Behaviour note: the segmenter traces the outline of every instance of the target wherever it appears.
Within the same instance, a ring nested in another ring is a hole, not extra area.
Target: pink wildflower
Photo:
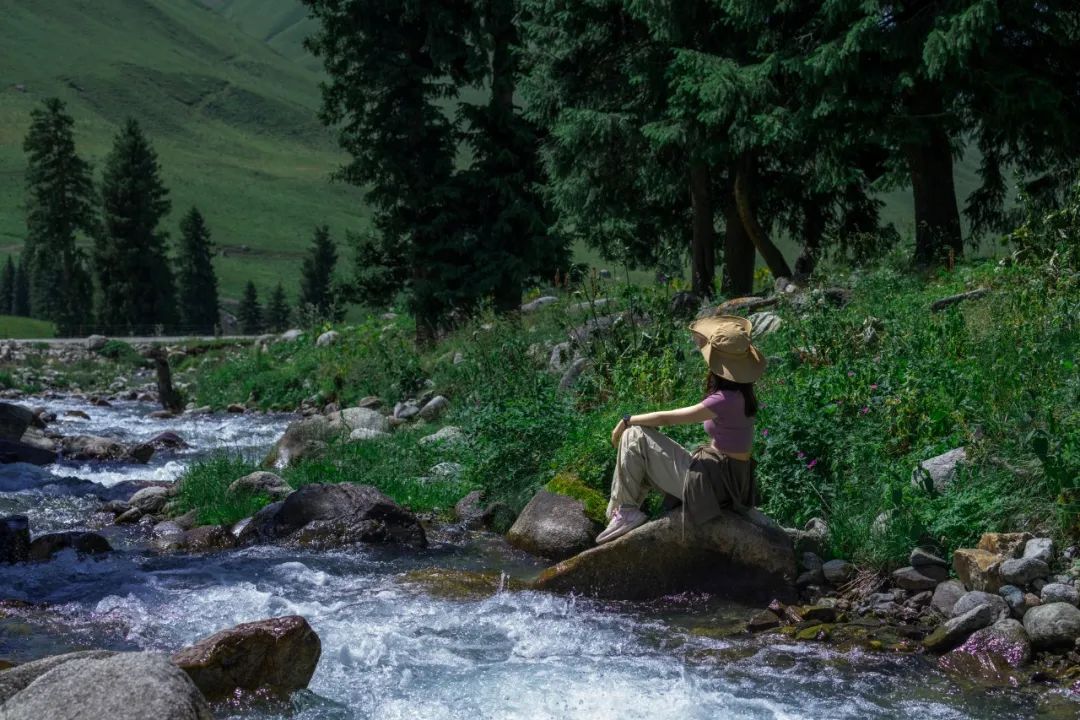
[[[860,413],[861,415],[865,415],[869,413],[871,409],[867,406],[865,406],[860,409]]]
[[[818,461],[818,459],[814,458],[816,459],[812,459],[808,464],[807,462],[806,468],[811,470],[817,465]]]
[[[798,459],[802,459],[806,457],[806,456],[805,452],[801,451],[801,450],[797,452],[797,457]]]
[[[848,371],[847,375],[850,379],[850,377],[854,377],[855,375],[854,371]]]
[[[767,428],[762,430],[762,436],[764,437],[768,437],[768,430]]]
[[[871,384],[870,387],[871,390],[876,390],[878,389],[878,385],[875,383],[876,384]]]

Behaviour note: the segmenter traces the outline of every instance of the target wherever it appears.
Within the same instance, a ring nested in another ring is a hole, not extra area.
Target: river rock
[[[838,586],[850,581],[855,575],[857,571],[854,565],[842,559],[836,559],[823,563],[822,570],[828,583]]]
[[[142,518],[143,513],[139,508],[131,507],[116,516],[114,520],[114,524],[121,525],[135,524]]]
[[[425,403],[418,413],[420,418],[430,422],[437,420],[445,411],[449,407],[449,403],[448,399],[441,395],[437,395]]]
[[[1000,575],[1003,582],[1021,587],[1038,578],[1046,578],[1049,574],[1049,568],[1045,562],[1032,558],[1013,558],[1003,561],[1000,567]]]
[[[1008,606],[1013,617],[1021,620],[1028,608],[1025,598],[1025,594],[1022,589],[1012,585],[1003,585],[999,590],[998,594],[1002,597]]]
[[[95,352],[103,349],[108,342],[108,337],[98,334],[94,334],[87,337],[85,341],[85,345],[86,349]]]
[[[367,407],[350,407],[329,415],[330,426],[332,430],[339,430],[343,433],[347,434],[358,429],[364,429],[388,434],[390,427],[388,419],[375,409]]]
[[[292,493],[279,505],[275,503],[257,513],[240,537],[241,542],[265,541],[286,541],[323,548],[342,546],[357,543],[389,543],[417,547],[426,547],[426,536],[416,517],[372,486],[342,483],[338,484],[309,484]]]
[[[9,698],[3,705],[3,720],[82,720],[104,718],[113,720],[213,720],[203,696],[185,673],[177,667],[164,654],[136,652],[96,656],[82,655],[56,664]]]
[[[40,466],[49,465],[54,463],[59,459],[55,450],[41,447],[36,444],[23,441],[12,441],[0,438],[0,464],[19,463],[27,463]],[[31,428],[24,437],[30,436]]]
[[[14,563],[26,561],[29,556],[31,542],[28,517],[24,515],[12,515],[10,516],[0,517],[0,563]]]
[[[282,499],[292,492],[292,487],[281,477],[273,473],[265,471],[257,471],[240,478],[231,483],[228,488],[229,494],[265,494],[273,500],[278,500]]]
[[[507,540],[514,546],[533,554],[557,560],[565,559],[592,547],[599,530],[596,524],[586,516],[584,503],[580,500],[541,489],[525,507],[507,534]]]
[[[339,435],[343,428],[343,423],[339,420],[336,426],[325,416],[317,415],[290,423],[265,460],[264,465],[274,467],[284,467],[306,458],[314,458],[325,452],[329,442]]]
[[[794,545],[796,553],[800,555],[806,552],[811,552],[819,556],[823,554],[828,534],[828,527],[825,521],[819,518],[811,518],[801,530],[792,528],[785,528],[785,532],[789,535]]]
[[[35,416],[32,410],[21,405],[5,402],[0,402],[0,439],[16,442],[20,440],[27,429],[34,420]]]
[[[913,549],[909,556],[909,561],[910,565],[916,568],[928,567],[937,567],[948,568],[947,561],[922,548],[917,548]]]
[[[753,632],[758,632],[774,628],[780,626],[780,619],[778,615],[770,610],[766,609],[755,614],[747,623],[747,629]]]
[[[145,514],[153,514],[161,512],[169,498],[169,492],[165,487],[157,486],[150,486],[142,489],[133,494],[128,501],[129,505]]]
[[[1042,561],[1048,565],[1052,563],[1054,556],[1054,543],[1052,539],[1048,538],[1032,538],[1025,543],[1023,550],[1022,558],[1031,558]]]
[[[1047,604],[1059,602],[1064,602],[1075,606],[1080,604],[1080,592],[1073,585],[1060,582],[1047,583],[1043,588],[1040,593],[1041,604]]]
[[[981,550],[1000,555],[1005,559],[1021,557],[1026,544],[1033,536],[1029,533],[1024,532],[1020,533],[984,533],[976,547]]]
[[[238,544],[245,545],[263,542],[271,542],[276,539],[274,526],[277,515],[284,501],[278,501],[263,507],[251,517],[238,522],[232,527],[231,532],[237,539]]]
[[[191,448],[190,446],[181,436],[174,432],[170,431],[166,431],[156,435],[145,443],[158,450],[179,450]]]
[[[948,618],[953,616],[953,609],[958,601],[966,592],[964,585],[959,580],[951,579],[938,584],[935,588],[931,601],[931,607],[941,616]]]
[[[41,535],[34,539],[30,545],[28,559],[34,561],[47,561],[62,550],[73,549],[79,555],[91,555],[109,552],[113,549],[108,541],[102,536],[94,532],[76,531],[64,531]]]
[[[390,437],[389,433],[362,427],[354,429],[349,433],[349,442],[360,442],[374,440],[379,440]]]
[[[465,442],[465,438],[464,434],[460,428],[455,426],[446,426],[432,434],[419,439],[418,444],[423,445],[454,444]]]
[[[951,612],[952,617],[960,616],[981,605],[988,605],[993,611],[995,620],[1009,618],[1010,609],[1005,599],[999,595],[989,593],[981,591],[969,591],[958,599]]]
[[[84,420],[91,420],[89,414],[81,410],[75,409],[69,409],[64,412],[64,418],[70,418]]]
[[[454,507],[454,518],[468,529],[475,529],[482,526],[482,520],[484,512],[483,499],[483,493],[479,490],[475,490],[470,492],[458,501]]]
[[[153,453],[153,448],[145,443],[130,447],[108,438],[89,435],[77,435],[61,438],[60,447],[63,456],[71,460],[90,461],[113,461],[147,463]]]
[[[233,698],[237,691],[255,692],[259,691],[285,697],[297,690],[306,688],[314,672],[321,653],[320,639],[305,619],[299,616],[287,616],[243,624],[217,633],[175,653],[171,660],[188,675],[203,694],[212,701]]]
[[[193,528],[183,533],[179,547],[185,551],[194,553],[203,552],[208,552],[232,548],[237,545],[237,539],[227,527],[215,525],[207,525]]]
[[[949,619],[937,628],[923,640],[923,645],[929,650],[937,652],[944,652],[959,644],[975,631],[985,627],[996,621],[996,611],[988,604],[983,604],[975,607],[962,614]]]
[[[984,550],[963,548],[955,551],[953,557],[953,567],[958,577],[968,589],[997,592],[1002,583],[999,571],[1003,558],[999,555]]]
[[[943,492],[956,478],[959,466],[966,461],[966,448],[960,447],[948,451],[940,455],[922,461],[912,474],[911,483],[919,488],[927,484],[937,492]]]
[[[545,305],[557,302],[559,298],[552,296],[541,296],[527,303],[522,304],[519,310],[523,313],[530,313],[539,309]]]
[[[1080,635],[1080,609],[1068,603],[1056,602],[1030,608],[1024,616],[1024,626],[1035,648],[1072,647]]]
[[[1031,659],[1031,644],[1023,625],[1015,619],[1004,619],[990,626],[976,631],[961,645],[940,658],[938,664],[942,669],[956,674],[968,681],[975,680],[994,686],[1018,686],[1024,678],[1015,671]]]
[[[912,566],[901,568],[893,572],[891,576],[894,583],[901,588],[915,592],[927,591],[935,589],[937,585],[948,578],[948,569],[940,565],[924,565],[919,567]]]
[[[611,542],[595,547],[545,570],[534,584],[538,589],[562,592],[577,592],[592,596],[619,599],[646,599],[687,591],[713,592],[729,598],[757,601],[795,597],[796,562],[790,538],[772,520],[755,510],[742,514],[726,510],[716,519],[700,526],[685,524],[681,510],[673,510],[658,520],[646,524]]]
[[[336,331],[330,330],[319,335],[316,341],[316,347],[329,347],[337,343],[340,338],[340,334]]]
[[[17,693],[29,685],[35,680],[56,667],[72,660],[82,659],[105,658],[113,656],[116,652],[100,650],[89,650],[51,656],[18,665],[0,672],[0,711],[5,702]]]

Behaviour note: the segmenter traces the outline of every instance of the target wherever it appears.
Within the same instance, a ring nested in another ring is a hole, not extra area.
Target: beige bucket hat
[[[699,319],[690,325],[690,329],[699,348],[710,370],[717,375],[731,381],[739,383],[752,383],[757,381],[765,370],[767,362],[758,349],[751,344],[751,334],[752,324],[745,318],[737,316],[721,315]]]

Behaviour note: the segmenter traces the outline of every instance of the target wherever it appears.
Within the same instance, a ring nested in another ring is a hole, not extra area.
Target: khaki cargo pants
[[[617,460],[612,482],[611,497],[607,510],[608,519],[619,506],[640,507],[652,488],[682,500],[685,478],[691,462],[691,453],[678,443],[657,430],[638,426],[631,426],[624,431],[620,440]]]

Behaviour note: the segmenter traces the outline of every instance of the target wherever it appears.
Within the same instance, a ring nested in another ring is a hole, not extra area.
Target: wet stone
[[[780,619],[775,612],[766,609],[755,614],[746,625],[751,632],[758,632],[778,627],[780,624]]]
[[[910,565],[916,568],[920,568],[928,566],[947,568],[948,564],[946,560],[928,551],[921,548],[916,548],[909,554],[909,561]]]
[[[995,620],[996,614],[993,608],[987,604],[983,604],[951,619],[942,624],[923,640],[923,645],[929,650],[937,652],[944,652],[959,644],[975,631],[991,624]]]

